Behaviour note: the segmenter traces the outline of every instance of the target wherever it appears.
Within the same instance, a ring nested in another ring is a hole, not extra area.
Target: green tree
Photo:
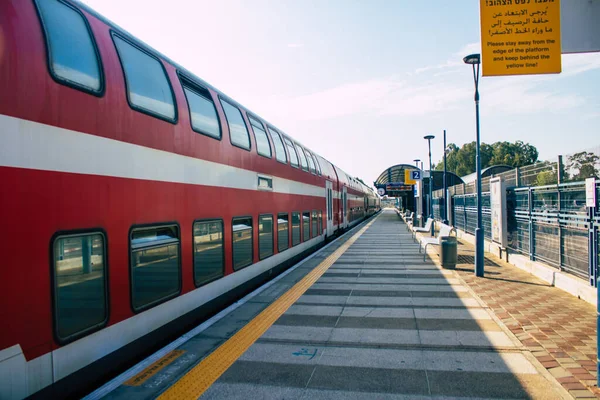
[[[538,153],[537,149],[531,145],[518,141],[514,143],[506,142],[497,142],[491,145],[482,143],[480,149],[482,168],[495,165],[508,165],[512,167],[519,167],[537,162]],[[447,160],[447,170],[453,172],[459,176],[463,176],[475,172],[476,142],[471,142],[459,147],[455,144],[451,143],[448,147]],[[443,170],[443,158],[435,167],[436,170]]]
[[[558,182],[557,175],[555,171],[541,171],[537,176],[535,185],[538,186],[543,186],[548,185],[555,184]]]
[[[497,142],[492,145],[492,157],[490,161],[490,165],[508,165],[512,167],[520,167],[532,164],[536,162],[538,158],[538,150],[533,146],[519,141],[512,143],[504,141],[505,142]]]
[[[568,161],[566,167],[566,171],[568,171],[570,176],[570,180],[575,181],[580,181],[590,177],[599,177],[600,175],[596,166],[600,158],[599,156],[591,152],[582,151],[574,154],[568,157]]]

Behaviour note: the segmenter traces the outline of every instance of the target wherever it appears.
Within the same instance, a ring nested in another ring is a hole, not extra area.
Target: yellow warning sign
[[[482,76],[488,76],[561,73],[560,0],[480,0],[481,33],[482,51]]]
[[[408,185],[412,185],[416,184],[416,180],[412,179],[411,172],[413,170],[405,169],[405,174],[404,183]]]

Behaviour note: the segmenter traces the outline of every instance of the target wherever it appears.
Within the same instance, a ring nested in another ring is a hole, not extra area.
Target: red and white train
[[[0,399],[20,398],[34,394],[41,396],[72,396],[160,346],[313,251],[328,238],[379,211],[379,199],[372,190],[203,81],[78,2],[69,0],[0,0],[0,168],[2,225],[0,243]]]

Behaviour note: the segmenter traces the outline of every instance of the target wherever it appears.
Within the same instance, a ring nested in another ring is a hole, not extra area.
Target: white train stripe
[[[252,190],[258,190],[258,176],[256,172],[222,164],[110,139],[3,115],[0,115],[0,166],[126,178]],[[326,188],[273,176],[273,192],[279,193],[325,197]]]

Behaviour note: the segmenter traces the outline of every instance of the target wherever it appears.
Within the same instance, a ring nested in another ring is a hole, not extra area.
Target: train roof
[[[79,0],[67,0],[79,7],[103,22],[110,27],[145,50],[161,58],[179,70],[179,72],[189,79],[193,79],[197,83],[218,93],[218,95],[256,117],[261,119],[265,124],[275,129],[280,133],[285,135],[304,148],[309,149],[312,154],[319,155],[315,151],[302,144],[297,140],[293,138],[275,125],[269,122],[258,114],[252,111],[201,78],[181,65],[152,47],[142,40],[136,37],[89,6],[83,3]]]

